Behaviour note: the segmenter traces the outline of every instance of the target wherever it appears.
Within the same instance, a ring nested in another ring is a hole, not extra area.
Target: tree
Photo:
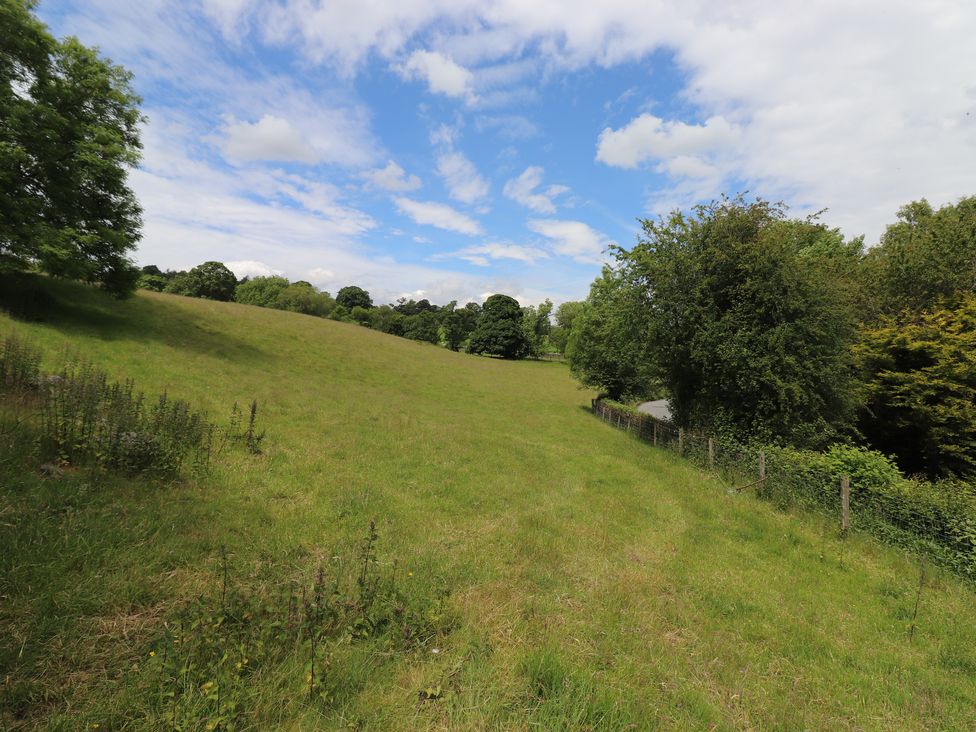
[[[0,271],[37,268],[52,275],[97,283],[120,297],[134,290],[138,274],[128,256],[141,235],[141,209],[127,183],[128,170],[138,163],[140,152],[138,98],[131,89],[131,74],[70,37],[58,42],[32,14],[33,0],[4,0],[0,5]]]
[[[633,250],[615,249],[617,275],[624,289],[635,293],[624,300],[616,322],[624,321],[631,334],[622,339],[640,338],[646,347],[630,346],[642,363],[646,361],[665,386],[676,422],[810,447],[822,445],[851,427],[857,396],[851,352],[855,321],[851,300],[833,276],[836,260],[850,250],[840,233],[812,220],[788,220],[784,207],[759,200],[747,202],[741,196],[695,207],[689,216],[677,211],[658,221],[642,220],[643,233]]]
[[[453,351],[458,351],[467,336],[465,328],[465,318],[456,310],[452,310],[445,315],[442,321],[442,326],[445,342],[448,348]]]
[[[337,304],[343,306],[346,310],[351,311],[354,307],[373,308],[373,302],[368,292],[361,288],[356,286],[347,286],[340,289],[335,299]]]
[[[290,284],[286,278],[278,276],[268,276],[264,277],[256,277],[245,282],[240,283],[236,288],[234,296],[235,301],[240,303],[272,308],[276,306],[279,296]]]
[[[467,352],[499,356],[509,359],[516,359],[525,357],[529,351],[529,345],[522,327],[522,313],[518,302],[513,298],[500,294],[494,294],[486,300],[477,326],[471,335]]]
[[[404,317],[403,326],[403,335],[408,338],[415,340],[438,344],[440,339],[437,319],[435,315],[428,310],[423,310],[414,315]]]
[[[575,309],[565,352],[572,374],[587,386],[598,389],[614,400],[634,400],[656,395],[661,386],[656,376],[656,365],[647,353],[648,347],[646,318],[639,317],[638,290],[627,281],[621,272],[605,266],[601,276],[591,286],[589,297]]]
[[[191,269],[189,272],[177,274],[168,284],[165,291],[170,293],[221,301],[229,301],[233,299],[237,285],[236,277],[224,264],[214,261],[208,261]]]
[[[861,340],[856,349],[858,360],[865,373],[868,398],[860,420],[861,431],[874,448],[895,457],[900,467],[908,474],[923,473],[929,477],[970,476],[976,474],[976,325],[976,295],[967,294],[942,302],[940,307],[918,315],[906,311],[898,316],[886,316],[873,326],[863,329]]]
[[[152,274],[141,274],[137,281],[137,288],[159,292],[163,292],[170,281],[165,276]]]
[[[554,348],[561,353],[565,353],[569,337],[573,323],[576,317],[582,310],[584,303],[579,301],[567,301],[559,305],[555,312],[555,316],[556,325],[550,329],[549,338]]]
[[[930,309],[942,298],[956,294],[976,292],[976,195],[935,210],[924,199],[910,203],[899,210],[897,222],[886,229],[880,245],[870,252],[865,273],[865,287],[876,289],[881,312],[892,315],[906,309],[916,311]]]
[[[280,292],[273,307],[284,310],[322,317],[330,316],[338,309],[334,299],[326,292],[320,292],[308,282],[300,281],[291,284]],[[343,312],[343,318],[347,313]]]
[[[547,299],[538,307],[530,306],[523,309],[523,327],[528,345],[528,354],[534,356],[539,356],[544,352],[551,329],[551,322],[550,317],[553,307],[551,300]]]

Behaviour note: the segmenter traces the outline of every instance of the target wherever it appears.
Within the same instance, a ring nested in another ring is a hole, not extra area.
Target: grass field
[[[291,576],[357,540],[376,519],[381,563],[396,563],[406,592],[437,608],[436,633],[419,645],[394,652],[381,640],[337,646],[329,675],[332,700],[305,701],[300,658],[254,676],[236,729],[973,729],[976,719],[976,595],[954,578],[928,570],[913,639],[908,638],[919,582],[919,562],[858,535],[843,541],[821,518],[782,513],[746,495],[729,495],[719,480],[602,424],[586,410],[592,394],[578,389],[562,363],[504,361],[468,356],[347,325],[289,313],[141,292],[132,301],[116,302],[87,287],[47,282],[60,304],[43,322],[19,322],[0,315],[0,336],[13,330],[41,344],[52,368],[66,345],[151,394],[166,390],[225,420],[233,403],[259,402],[259,424],[268,430],[261,456],[230,450],[206,477],[167,484],[73,470],[58,478],[45,477],[8,435],[0,446],[0,674],[3,683],[0,728],[167,729],[143,669],[168,620],[186,601],[220,592],[224,546],[233,577],[256,582]]]

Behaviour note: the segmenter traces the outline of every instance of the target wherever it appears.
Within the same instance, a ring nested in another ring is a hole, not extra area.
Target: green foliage
[[[637,289],[631,286],[622,271],[604,267],[602,275],[591,286],[589,297],[574,315],[565,353],[573,375],[585,385],[598,389],[617,400],[630,400],[646,397],[657,388],[655,365],[647,353],[648,341],[643,320],[635,315],[640,305],[635,300]]]
[[[575,317],[582,311],[585,302],[575,301],[567,301],[559,305],[555,312],[555,317],[556,325],[550,329],[550,340],[555,350],[561,353],[565,353]]]
[[[5,0],[0,7],[0,174],[0,271],[36,268],[53,275],[98,283],[117,296],[127,296],[134,288],[137,275],[128,257],[140,236],[142,211],[127,183],[127,171],[138,163],[140,150],[138,98],[131,89],[131,75],[72,38],[57,41],[31,14],[34,3],[23,0]]]
[[[523,329],[528,347],[528,354],[537,357],[545,352],[551,328],[551,322],[550,318],[553,307],[551,300],[547,299],[539,307],[529,306],[523,309]]]
[[[178,274],[172,278],[165,288],[165,292],[187,296],[222,301],[229,301],[233,299],[237,284],[236,276],[222,263],[214,261],[209,261],[193,268],[188,272]]]
[[[940,308],[916,315],[906,312],[897,317],[884,317],[874,324],[864,327],[856,353],[865,377],[868,399],[860,421],[860,428],[870,444],[895,456],[905,472],[925,474],[931,478],[958,475],[963,476],[976,474],[976,371],[973,360],[976,349],[976,295],[962,295],[943,303]]]
[[[897,222],[886,229],[880,245],[871,251],[864,279],[864,287],[876,291],[881,311],[893,316],[906,309],[916,311],[936,307],[940,299],[960,293],[973,294],[976,290],[976,196],[971,196],[936,210],[924,199],[910,203],[899,210]]]
[[[317,291],[312,285],[302,282],[296,282],[283,289],[277,296],[274,307],[278,309],[287,310],[320,317],[327,317],[337,309],[336,303],[328,293]]]
[[[514,298],[499,293],[491,296],[485,301],[478,324],[471,334],[467,352],[499,356],[508,359],[519,359],[528,355],[530,346],[522,328],[522,313],[518,303]]]
[[[428,310],[423,310],[414,315],[406,316],[403,321],[403,336],[410,339],[434,344],[438,344],[440,340],[439,335],[439,328],[437,318],[434,314]]]
[[[141,274],[137,281],[137,288],[158,292],[163,292],[169,283],[169,280],[164,276],[152,274]]]
[[[445,344],[451,351],[458,351],[460,347],[469,334],[465,327],[466,324],[464,316],[456,310],[453,310],[443,317],[442,324]]]
[[[845,256],[850,250],[838,232],[812,221],[788,220],[784,208],[759,200],[750,203],[739,197],[696,207],[689,217],[677,211],[659,221],[643,220],[643,235],[631,251],[616,250],[621,286],[636,291],[623,318],[638,322],[630,328],[643,339],[644,353],[635,345],[636,362],[649,361],[667,389],[676,422],[802,445],[822,445],[850,425],[856,402],[850,347],[854,337],[853,307],[835,277],[832,251]]]
[[[340,289],[335,299],[337,304],[342,306],[347,310],[351,311],[353,307],[371,308],[373,305],[371,297],[367,291],[357,286],[347,286]]]
[[[277,306],[279,296],[290,285],[286,278],[278,276],[267,276],[265,277],[257,277],[238,284],[235,290],[234,300],[239,303],[271,308]]]

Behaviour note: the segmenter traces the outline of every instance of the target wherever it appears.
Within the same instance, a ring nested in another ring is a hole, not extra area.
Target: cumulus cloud
[[[408,216],[419,224],[429,225],[446,230],[469,235],[480,235],[483,231],[480,223],[448,205],[436,202],[427,202],[417,201],[403,197],[395,197],[394,202],[400,212]]]
[[[489,242],[484,244],[471,246],[455,251],[435,255],[432,259],[436,260],[452,258],[458,258],[479,266],[487,267],[495,260],[507,259],[534,265],[538,260],[550,258],[548,252],[538,247],[502,242]]]
[[[457,64],[449,57],[437,52],[417,50],[402,64],[395,68],[405,78],[425,80],[430,92],[456,98],[463,98],[473,102],[475,97],[472,88],[474,76],[472,72]]]
[[[258,122],[252,123],[233,121],[226,126],[223,147],[224,154],[228,159],[236,162],[249,161],[272,161],[314,163],[320,158],[314,149],[303,136],[288,120],[271,115],[265,115]]]
[[[444,181],[447,187],[451,198],[467,204],[474,204],[486,198],[489,192],[489,184],[481,175],[473,163],[463,154],[455,150],[445,150],[437,155],[437,171]]]
[[[279,276],[284,274],[283,270],[273,268],[262,262],[251,260],[243,260],[241,261],[228,261],[224,263],[226,267],[232,271],[238,279],[260,277]]]
[[[569,257],[581,262],[597,264],[603,262],[603,252],[611,243],[607,237],[583,222],[571,220],[539,219],[527,222],[529,229],[549,239],[553,250],[557,254]]]
[[[702,124],[690,124],[680,121],[667,121],[645,112],[619,130],[605,129],[599,134],[596,159],[613,167],[634,168],[649,160],[659,160],[668,161],[679,158],[685,161],[684,169],[692,171],[699,170],[693,165],[707,165],[701,156],[731,149],[736,143],[739,136],[737,130],[722,117],[711,117]]]
[[[540,191],[536,190],[541,186],[544,169],[538,166],[530,166],[519,176],[506,182],[503,189],[503,194],[507,197],[536,212],[550,214],[555,213],[556,209],[554,198],[569,191],[568,187],[560,185],[551,185]]]
[[[389,160],[385,167],[366,172],[362,175],[375,187],[389,192],[405,192],[415,190],[421,187],[421,180],[415,175],[407,175],[404,169],[393,160]]]

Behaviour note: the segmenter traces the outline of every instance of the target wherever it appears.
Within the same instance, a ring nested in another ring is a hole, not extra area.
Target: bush
[[[283,277],[272,276],[268,277],[257,277],[237,285],[234,298],[236,302],[270,308],[275,306],[280,295],[289,285],[288,280]]]

